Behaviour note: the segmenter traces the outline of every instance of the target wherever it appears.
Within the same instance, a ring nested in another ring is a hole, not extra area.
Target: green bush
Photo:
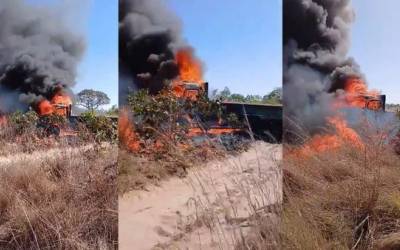
[[[85,126],[89,131],[91,133],[92,133],[96,141],[100,142],[105,141],[112,142],[116,142],[117,140],[117,124],[112,119],[105,116],[96,116],[94,112],[84,112],[86,113],[82,113],[82,121]]]
[[[214,101],[210,101],[206,96],[202,96],[194,101],[176,97],[174,93],[169,90],[165,90],[157,95],[149,95],[148,90],[141,90],[128,97],[128,102],[134,117],[133,119],[136,132],[144,139],[157,139],[161,134],[168,135],[173,141],[178,142],[186,137],[191,121],[199,121],[203,123],[202,125],[207,128],[207,121],[219,121],[221,117],[229,117],[226,121],[229,125],[232,120],[237,125],[240,121],[232,114],[228,115],[223,109],[220,104]]]
[[[31,111],[24,113],[20,111],[17,111],[10,115],[9,120],[9,124],[13,129],[15,134],[20,135],[31,132],[35,131],[37,127],[37,123],[39,119],[39,118],[36,112],[32,111]]]
[[[153,96],[148,94],[148,90],[141,90],[136,93],[128,97],[128,102],[134,115],[135,129],[144,139],[154,139],[160,136],[158,134],[167,134],[174,137],[179,140],[183,137],[187,128],[188,122],[183,121],[186,114],[187,106],[186,102],[177,98],[171,91],[165,91],[158,95]]]

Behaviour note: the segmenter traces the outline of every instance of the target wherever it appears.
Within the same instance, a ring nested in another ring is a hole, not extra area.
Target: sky
[[[226,85],[233,92],[244,94],[264,94],[281,85],[281,61],[282,5],[281,0],[252,0],[246,1],[216,0],[166,0],[168,5],[182,20],[184,37],[195,49],[205,66],[205,80],[209,81],[212,88],[223,89]],[[112,104],[116,104],[118,99],[118,39],[117,14],[118,4],[117,0],[26,0],[32,4],[60,6],[60,16],[65,16],[66,22],[87,37],[87,51],[78,69],[79,74],[74,92],[87,88],[92,88],[107,93],[111,99]],[[400,20],[398,13],[400,2],[396,0],[352,0],[356,17],[352,29],[352,44],[349,55],[356,59],[366,77],[371,88],[380,90],[387,95],[388,103],[400,103],[400,71],[397,67],[397,58],[400,58],[400,31],[398,27]]]
[[[205,65],[205,80],[210,83],[210,88],[222,90],[226,86],[233,92],[243,94],[255,94],[264,95],[277,87],[281,87],[282,79],[282,0],[248,0],[244,1],[220,0],[166,0],[168,5],[177,15],[182,20],[184,37],[195,49],[197,54]]]
[[[75,94],[84,89],[95,89],[106,93],[111,98],[111,104],[102,108],[108,108],[112,105],[118,103],[118,0],[25,0],[28,2],[40,6],[48,6],[54,9],[71,29],[86,37],[87,47],[86,52],[78,68],[78,76],[74,89]]]
[[[356,17],[352,30],[352,43],[350,55],[356,59],[367,79],[368,83],[371,88],[379,90],[387,96],[387,102],[400,104],[400,69],[399,62],[396,60],[400,58],[400,16],[398,12],[400,8],[400,1],[396,0],[353,0],[353,5]]]

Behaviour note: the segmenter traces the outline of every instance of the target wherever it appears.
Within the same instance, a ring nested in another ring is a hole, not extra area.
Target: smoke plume
[[[311,133],[315,132],[321,127],[325,125],[326,117],[332,114],[332,102],[337,94],[343,89],[345,79],[351,76],[363,78],[358,65],[353,59],[347,56],[350,45],[350,28],[355,16],[349,0],[283,0],[284,15],[283,33],[284,49],[284,84],[285,128],[291,130],[298,126],[308,129]]]
[[[74,85],[77,72],[77,65],[83,55],[85,44],[83,38],[75,34],[64,26],[50,11],[43,8],[34,7],[21,0],[2,0],[0,4],[0,109],[5,112],[9,112],[13,111],[17,108],[25,109],[44,98],[49,98],[60,85],[68,88]]]
[[[169,11],[162,0],[119,0],[120,9],[119,18],[119,35],[120,33],[119,48],[120,78],[120,101],[123,102],[129,92],[136,89],[147,88],[152,93],[156,93],[166,86],[170,81],[179,75],[179,68],[175,59],[175,54],[178,48],[187,47],[181,35],[181,23],[178,17],[173,13]]]

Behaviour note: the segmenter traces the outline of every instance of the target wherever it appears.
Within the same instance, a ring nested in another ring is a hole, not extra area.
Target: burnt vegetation
[[[385,96],[378,91],[368,89],[367,77],[362,72],[355,59],[347,56],[350,48],[351,28],[355,15],[350,1],[318,0],[301,1],[283,0],[283,21],[284,63],[283,80],[285,116],[285,152],[283,168],[283,184],[284,199],[282,217],[281,245],[283,249],[399,249],[399,187],[400,169],[399,156],[396,152],[395,132],[387,126],[400,127],[393,113],[385,112]],[[331,127],[336,127],[334,133]],[[348,110],[354,111],[351,115]]]
[[[165,89],[156,95],[152,95],[146,90],[141,90],[128,97],[129,109],[127,113],[129,122],[128,126],[132,128],[138,148],[133,150],[121,140],[121,147],[119,163],[119,181],[121,193],[131,190],[144,188],[149,183],[155,183],[169,176],[185,176],[187,168],[196,164],[223,156],[227,153],[227,148],[231,145],[231,153],[243,150],[248,146],[248,141],[245,141],[234,135],[226,136],[217,136],[207,135],[207,132],[218,119],[227,126],[240,129],[245,128],[245,122],[232,113],[227,113],[218,103],[203,96],[194,101],[177,97],[171,90]],[[201,135],[197,137],[191,134],[194,124]],[[120,134],[120,138],[133,135]]]
[[[0,124],[0,249],[115,249],[117,242],[117,191],[116,182],[117,168],[116,123],[106,117],[95,116],[91,113],[87,113],[74,122],[73,129],[68,118],[54,114],[47,116],[39,116],[36,112],[16,112],[3,117],[7,121]],[[64,130],[65,135],[56,135],[53,131],[57,128]]]

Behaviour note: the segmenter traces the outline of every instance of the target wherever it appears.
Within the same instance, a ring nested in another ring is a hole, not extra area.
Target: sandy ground
[[[172,178],[164,182],[158,187],[152,187],[147,191],[133,191],[119,198],[119,244],[121,250],[130,249],[136,250],[155,249],[232,249],[241,234],[246,234],[247,230],[242,224],[250,216],[260,209],[272,204],[279,204],[282,198],[280,160],[282,156],[281,146],[262,143],[256,143],[250,150],[237,156],[220,161],[211,162],[205,165],[191,169],[186,179]]]

